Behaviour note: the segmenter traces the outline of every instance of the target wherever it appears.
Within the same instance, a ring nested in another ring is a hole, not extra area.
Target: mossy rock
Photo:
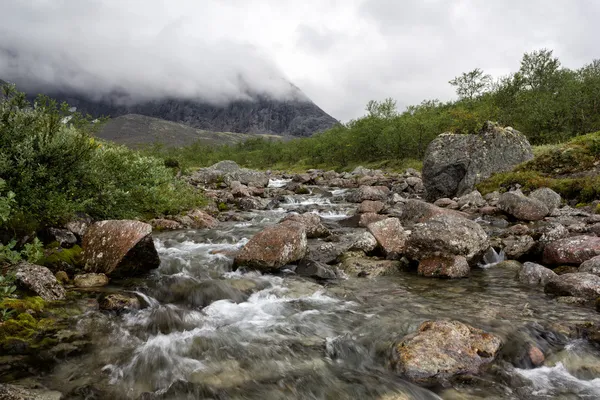
[[[51,271],[56,272],[63,270],[73,273],[83,266],[82,247],[76,245],[71,248],[66,249],[64,248],[51,248],[46,250],[45,255],[39,263],[49,268]]]
[[[558,275],[561,275],[569,273],[574,273],[578,272],[578,268],[574,266],[570,265],[563,265],[557,267],[551,270],[554,272]]]
[[[30,311],[37,313],[41,312],[46,306],[46,302],[42,298],[38,296],[32,297],[26,297],[22,299],[9,298],[5,298],[0,301],[0,309],[14,310],[18,313],[24,313]]]

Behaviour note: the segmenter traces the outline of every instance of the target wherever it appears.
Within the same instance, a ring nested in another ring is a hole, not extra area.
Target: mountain
[[[161,143],[169,147],[176,147],[188,145],[197,141],[208,146],[240,143],[251,138],[259,138],[281,140],[282,136],[258,134],[223,132],[216,132],[197,129],[183,124],[137,114],[128,114],[111,119],[96,133],[98,137],[134,148],[156,143]]]

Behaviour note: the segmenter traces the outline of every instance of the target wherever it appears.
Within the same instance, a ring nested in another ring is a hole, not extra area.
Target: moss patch
[[[82,266],[82,247],[76,245],[69,249],[61,248],[51,248],[47,250],[45,255],[39,263],[53,270],[59,270],[67,266],[74,267],[78,267]]]
[[[5,298],[0,301],[0,309],[14,310],[18,313],[24,313],[30,311],[37,313],[41,312],[44,308],[46,304],[44,300],[38,296],[33,297],[28,297],[21,299]]]

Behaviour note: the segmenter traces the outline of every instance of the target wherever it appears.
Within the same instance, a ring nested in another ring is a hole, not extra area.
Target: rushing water
[[[92,336],[94,345],[90,353],[61,363],[44,381],[49,387],[84,398],[239,399],[467,399],[549,399],[600,398],[600,359],[598,350],[583,340],[570,341],[554,331],[573,322],[595,320],[598,316],[591,310],[557,303],[546,297],[541,289],[522,286],[514,278],[515,271],[493,266],[474,270],[470,278],[461,280],[439,280],[419,277],[410,271],[398,277],[350,278],[326,285],[297,277],[291,272],[277,276],[248,271],[232,272],[230,252],[243,246],[255,232],[280,220],[286,212],[297,210],[316,212],[332,223],[353,212],[354,207],[339,201],[344,191],[337,191],[333,197],[297,196],[287,198],[278,210],[244,213],[245,222],[227,222],[212,230],[191,230],[157,234],[154,239],[162,261],[161,267],[145,279],[121,283],[127,289],[137,293],[147,308],[118,315],[90,312],[79,320],[78,328]],[[425,319],[454,318],[500,335],[506,343],[503,355],[485,374],[453,387],[420,388],[394,375],[386,366],[391,343],[416,329]],[[530,370],[520,361],[519,351],[532,342],[548,355],[544,366]],[[498,262],[496,253],[489,262]]]

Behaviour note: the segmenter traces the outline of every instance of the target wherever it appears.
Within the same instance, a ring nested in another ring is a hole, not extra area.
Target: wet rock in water
[[[545,358],[544,354],[538,347],[531,345],[527,353],[529,360],[532,364],[532,365],[537,367],[543,364],[545,360]]]
[[[22,387],[10,384],[4,384],[0,383],[0,399],[3,400],[61,400],[63,397],[62,393],[55,391],[51,391],[47,389],[36,388],[34,389]]]
[[[85,274],[81,274],[74,277],[73,282],[76,287],[81,288],[101,287],[107,285],[109,282],[109,278],[105,274],[101,273],[89,273]]]
[[[368,231],[374,236],[385,255],[389,258],[398,258],[405,252],[405,246],[408,235],[397,218],[387,218],[387,219],[369,224],[367,227]]]
[[[108,220],[95,223],[87,231],[83,239],[83,255],[85,266],[85,270],[89,272],[102,273],[113,276],[133,276],[142,274],[159,266],[160,260],[151,236],[152,228],[149,224],[137,221],[125,220]]]
[[[347,197],[347,201],[354,203],[361,203],[366,200],[379,201],[385,202],[390,194],[389,188],[385,186],[365,186],[361,186]]]
[[[521,282],[530,285],[545,285],[551,280],[558,275],[550,269],[538,264],[530,262],[525,262],[520,269],[517,274],[517,279]]]
[[[337,279],[337,275],[335,271],[331,267],[326,264],[316,261],[304,258],[300,261],[295,271],[296,274],[302,276],[320,280],[328,280]]]
[[[457,321],[427,321],[421,324],[417,332],[408,335],[392,347],[391,364],[396,373],[418,383],[424,383],[443,382],[454,376],[464,374],[477,374],[484,365],[493,361],[502,344],[501,339],[495,335]]]
[[[210,229],[215,228],[218,224],[218,220],[213,217],[204,211],[196,209],[189,212],[185,215],[176,217],[176,220],[183,224],[186,227],[194,229]]]
[[[562,199],[560,195],[551,189],[546,187],[544,187],[536,190],[529,194],[530,198],[538,200],[548,207],[549,213],[551,213],[560,206]]]
[[[251,190],[247,186],[243,184],[238,181],[234,181],[230,183],[230,187],[231,193],[234,197],[250,197],[252,194]]]
[[[478,208],[483,206],[487,204],[486,200],[482,196],[480,192],[475,190],[462,196],[457,200],[457,204],[460,209],[469,208]]]
[[[236,256],[234,262],[235,267],[247,267],[265,271],[277,270],[287,264],[292,263],[301,259],[306,255],[307,249],[307,240],[305,226],[297,222],[289,221],[288,222],[270,226],[253,236],[250,240],[240,251]]]
[[[115,293],[102,296],[99,301],[99,309],[107,311],[114,311],[119,312],[129,310],[137,310],[141,308],[141,304],[139,300],[136,295],[130,294],[119,294]]]
[[[596,256],[582,263],[577,271],[582,272],[589,273],[600,276],[600,256]]]
[[[549,211],[546,205],[539,200],[527,197],[519,192],[506,192],[501,195],[498,204],[499,208],[505,212],[520,220],[529,221],[534,221],[541,220],[549,214]]]
[[[369,253],[375,250],[378,244],[376,238],[369,232],[363,232],[352,244],[349,249],[351,251],[362,251],[365,253]]]
[[[422,260],[427,258],[440,256],[445,257],[451,255],[457,255],[464,256],[470,264],[475,263],[479,260],[490,246],[487,234],[480,225],[471,220],[453,215],[441,215],[429,219],[425,222],[415,225],[406,243],[406,254],[413,259],[418,260]]]
[[[432,257],[421,260],[418,267],[418,274],[427,277],[454,278],[460,278],[468,276],[470,269],[466,258],[462,256],[450,256],[446,257]]]
[[[354,277],[367,277],[372,278],[380,276],[389,276],[400,275],[403,265],[400,261],[392,260],[384,260],[373,257],[367,257],[360,253],[347,253],[342,257],[342,261],[339,265],[339,268],[347,274]]]
[[[507,258],[514,259],[518,259],[529,253],[530,250],[535,246],[535,242],[533,238],[527,234],[523,236],[511,236],[502,240],[503,248]]]
[[[514,166],[533,158],[532,149],[525,136],[510,127],[504,128],[490,122],[486,122],[478,134],[468,135],[445,133],[441,134],[428,145],[424,158],[422,174],[428,200],[432,201],[444,197],[460,196],[473,190],[474,186],[494,173],[511,170]]]
[[[67,229],[63,229],[51,227],[46,229],[41,235],[41,238],[44,243],[50,243],[54,242],[59,244],[61,248],[70,248],[78,243],[78,239],[74,233]]]
[[[21,262],[13,268],[12,272],[15,274],[16,282],[17,286],[29,291],[47,301],[61,300],[65,298],[65,290],[57,280],[56,278],[48,268],[26,262]]]
[[[543,257],[544,263],[557,265],[558,264],[580,264],[596,256],[600,255],[600,237],[592,236],[575,236],[557,240],[548,244],[544,250]]]
[[[285,217],[281,222],[284,223],[288,221],[296,222],[301,224],[305,226],[307,238],[319,238],[326,237],[330,235],[330,231],[323,225],[321,217],[315,213],[307,212],[309,213],[297,214],[293,214]]]
[[[380,212],[385,208],[385,204],[383,202],[379,201],[365,200],[360,205],[357,211],[359,213],[374,213],[376,214]]]
[[[245,197],[237,200],[236,204],[239,209],[245,211],[258,210],[262,210],[267,208],[268,201],[255,197]]]
[[[368,227],[370,224],[387,219],[388,217],[384,215],[372,213],[365,213],[361,214],[358,215],[360,215],[358,223],[359,228],[360,227]]]
[[[554,277],[545,285],[544,289],[545,293],[560,296],[571,296],[584,298],[590,300],[594,300],[600,296],[600,278],[599,276],[587,273],[566,273],[568,274],[558,275]]]
[[[451,215],[463,217],[466,217],[466,214],[458,211],[445,208],[438,207],[432,204],[416,199],[408,199],[403,205],[401,219],[403,224],[412,224],[426,221],[431,218],[441,215]]]
[[[560,296],[555,299],[558,303],[573,305],[579,305],[577,306],[583,305],[589,301],[589,299],[579,297],[571,296]]]
[[[150,225],[152,226],[154,230],[161,231],[166,231],[183,229],[184,225],[177,221],[169,219],[160,218],[156,219],[149,220]]]

